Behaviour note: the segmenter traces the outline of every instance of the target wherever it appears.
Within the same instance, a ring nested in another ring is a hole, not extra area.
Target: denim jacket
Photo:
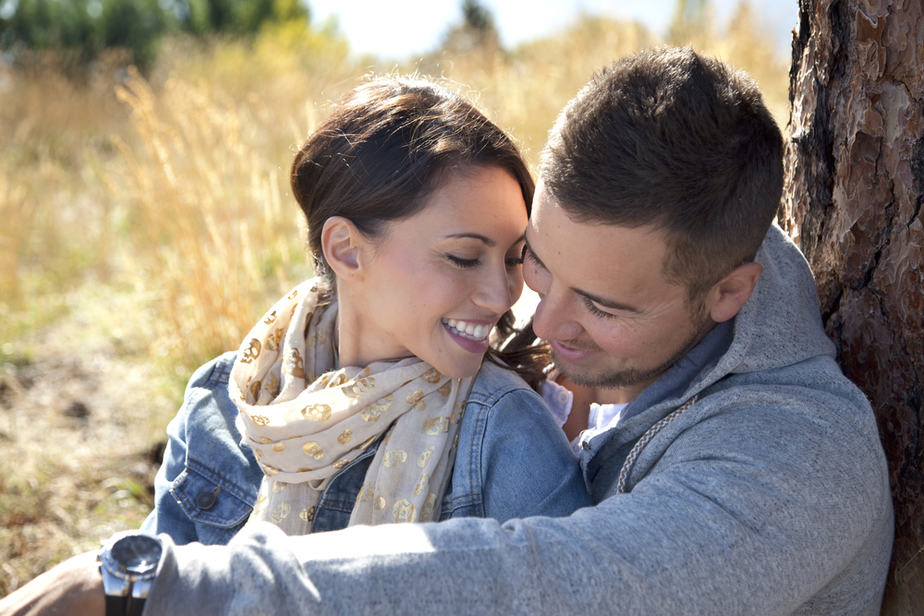
[[[442,502],[441,519],[465,516],[491,517],[501,521],[533,515],[562,516],[590,503],[580,470],[564,435],[537,394],[513,373],[486,361],[476,377],[459,427],[459,441],[451,482]],[[189,382],[182,408],[167,427],[168,437],[163,463],[155,478],[155,507],[142,526],[147,531],[169,534],[175,543],[226,544],[248,519],[264,474],[235,426],[238,410],[229,398],[227,384],[235,353],[227,353],[199,368]],[[378,442],[336,474],[322,493],[312,528],[313,532],[345,528],[367,469],[378,446]]]

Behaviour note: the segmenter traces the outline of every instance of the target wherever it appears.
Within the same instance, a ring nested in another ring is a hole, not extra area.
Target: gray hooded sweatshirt
[[[774,225],[757,257],[764,269],[754,293],[733,322],[717,327],[693,350],[628,406],[618,427],[593,439],[581,453],[580,462],[595,504],[564,518],[533,517],[499,524],[491,519],[465,518],[439,523],[362,527],[290,538],[269,525],[247,526],[228,546],[174,545],[166,538],[165,554],[144,614],[599,614],[878,614],[889,563],[893,521],[886,464],[871,407],[860,391],[844,377],[833,359],[833,346],[823,332],[812,274],[798,249]]]

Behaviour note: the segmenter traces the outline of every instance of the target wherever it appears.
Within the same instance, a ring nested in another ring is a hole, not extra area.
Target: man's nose
[[[533,319],[533,330],[538,337],[547,340],[569,340],[578,337],[581,331],[581,326],[574,318],[574,309],[573,302],[569,301],[565,294],[550,289],[547,293],[541,295],[540,301],[536,308]]]

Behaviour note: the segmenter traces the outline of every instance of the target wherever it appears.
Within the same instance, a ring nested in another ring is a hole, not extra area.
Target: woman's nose
[[[473,298],[476,304],[498,315],[502,314],[510,308],[515,300],[514,293],[516,284],[512,284],[509,273],[505,267],[495,268],[479,281],[479,287]]]

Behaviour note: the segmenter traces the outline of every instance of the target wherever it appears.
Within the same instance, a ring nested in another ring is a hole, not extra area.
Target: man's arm
[[[882,525],[889,523],[887,484],[879,455],[867,436],[769,406],[733,414],[724,430],[714,430],[707,422],[689,428],[677,439],[657,471],[636,485],[631,493],[616,495],[563,519],[537,517],[505,522],[467,518],[436,524],[362,527],[302,537],[288,537],[270,526],[245,529],[228,547],[167,546],[166,557],[150,597],[148,614],[285,612],[331,614],[458,612],[527,613],[565,613],[619,609],[627,613],[790,613],[819,593],[834,576],[843,574],[866,548],[872,560],[888,560],[888,552],[881,554]],[[848,602],[860,613],[876,613],[877,597],[865,578]],[[761,457],[740,442],[757,434],[767,441]]]

